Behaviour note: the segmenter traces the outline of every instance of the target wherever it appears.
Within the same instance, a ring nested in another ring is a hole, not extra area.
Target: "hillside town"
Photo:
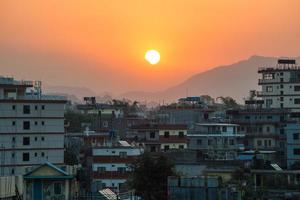
[[[257,81],[261,91],[251,90],[242,104],[230,97],[222,96],[216,98],[205,94],[181,97],[176,102],[160,104],[152,107],[133,100],[117,99],[101,102],[95,97],[84,97],[81,103],[75,103],[63,96],[43,94],[42,82],[17,80],[11,77],[0,77],[0,199],[67,200],[103,199],[112,200],[134,199],[157,200],[161,199],[176,200],[186,199],[191,200],[201,199],[214,200],[270,199],[274,200],[289,199],[300,199],[300,67],[294,59],[279,59],[275,66],[257,66],[257,71],[260,77]]]

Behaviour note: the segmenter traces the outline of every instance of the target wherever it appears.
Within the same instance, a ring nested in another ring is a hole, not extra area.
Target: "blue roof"
[[[70,175],[66,172],[58,167],[49,162],[47,162],[43,164],[29,172],[24,175],[24,179],[70,179],[74,178],[74,177]],[[35,171],[36,171],[42,167],[44,166],[47,166],[64,175],[62,176],[31,176],[31,174]]]
[[[237,160],[241,160],[245,161],[248,160],[252,160],[254,156],[255,155],[239,155],[237,158]]]

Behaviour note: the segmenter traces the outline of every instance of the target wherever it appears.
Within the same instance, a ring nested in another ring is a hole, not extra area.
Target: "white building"
[[[47,161],[59,166],[64,163],[64,107],[66,102],[62,97],[41,95],[41,82],[21,81],[17,81],[12,78],[0,77],[0,176],[7,175],[21,175],[29,171],[33,167],[44,163]]]
[[[297,66],[295,60],[282,60],[278,60],[277,66],[273,67],[267,67],[258,69],[258,73],[262,74],[262,78],[258,80],[263,90],[257,94],[264,100],[263,108],[285,108],[295,110],[300,110],[300,66]]]
[[[118,193],[122,187],[122,184],[125,183],[130,173],[130,169],[128,165],[133,161],[138,158],[138,156],[142,154],[142,149],[135,147],[130,146],[126,141],[120,141],[118,145],[113,146],[109,147],[98,147],[92,149],[93,162],[92,166],[93,176],[93,182],[97,182],[101,181],[102,188],[108,188],[112,189]]]

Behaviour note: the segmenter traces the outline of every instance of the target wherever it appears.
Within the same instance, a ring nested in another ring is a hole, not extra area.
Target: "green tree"
[[[231,97],[225,97],[221,96],[216,99],[220,99],[227,109],[228,108],[234,108],[238,107],[238,105],[236,101]]]
[[[174,167],[173,163],[164,155],[154,155],[146,153],[139,158],[130,165],[133,172],[131,176],[128,181],[129,187],[135,190],[137,194],[141,196],[144,200],[167,200],[167,180],[168,176],[172,176],[176,174],[173,169]]]

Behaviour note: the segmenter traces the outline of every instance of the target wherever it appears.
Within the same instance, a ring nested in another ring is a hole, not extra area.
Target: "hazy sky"
[[[134,90],[156,91],[180,83],[191,75],[204,71],[218,65],[229,64],[248,57],[255,54],[269,56],[300,56],[300,0],[294,0],[48,0],[0,0],[0,74],[14,76],[18,78],[42,80],[51,85],[71,85],[88,87],[98,92],[107,91],[118,93]],[[144,60],[145,51],[152,48],[158,50],[161,54],[161,62],[153,67]]]

